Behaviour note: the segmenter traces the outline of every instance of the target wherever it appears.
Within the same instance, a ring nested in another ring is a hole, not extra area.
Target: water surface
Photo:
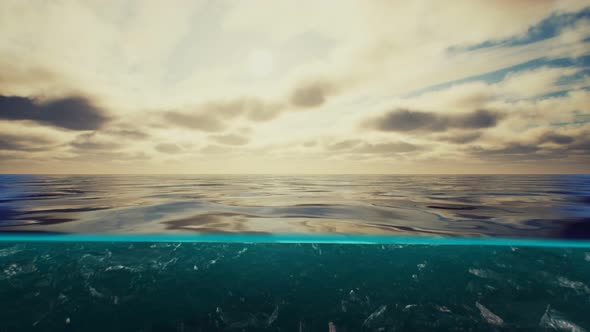
[[[73,176],[0,175],[0,232],[7,234],[27,232],[31,234],[193,234],[226,233],[273,234],[355,234],[427,236],[488,236],[516,238],[590,238],[590,175],[515,175],[381,176],[377,175],[299,176],[242,175],[228,176],[131,176],[127,175]]]

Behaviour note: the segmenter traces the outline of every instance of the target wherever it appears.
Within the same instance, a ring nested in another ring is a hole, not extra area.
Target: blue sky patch
[[[511,47],[529,44],[545,40],[557,36],[565,29],[573,26],[582,20],[586,20],[590,19],[590,7],[587,7],[582,10],[577,12],[563,13],[554,13],[534,25],[530,26],[524,34],[514,35],[503,39],[487,40],[480,43],[469,45],[462,45],[452,46],[447,49],[451,52],[471,51],[493,47]],[[583,41],[589,41],[589,37]]]

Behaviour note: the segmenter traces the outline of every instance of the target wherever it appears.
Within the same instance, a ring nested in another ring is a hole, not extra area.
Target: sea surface
[[[536,238],[590,238],[590,175],[517,175],[381,176],[377,175],[297,176],[244,175],[226,176],[135,176],[123,175],[77,176],[0,175],[0,233],[29,232],[51,234],[200,234],[208,233],[271,234],[362,234],[385,235]]]
[[[590,175],[352,176],[184,176],[76,176],[0,175],[0,332],[39,331],[201,331],[293,331],[298,332],[413,331],[590,331]]]

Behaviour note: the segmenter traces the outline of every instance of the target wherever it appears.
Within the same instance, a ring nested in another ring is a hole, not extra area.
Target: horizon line
[[[4,173],[0,172],[0,175],[82,175],[197,175],[201,176],[206,175],[206,176],[225,175],[237,175],[241,176],[250,175],[283,175],[287,176],[298,175],[303,175],[307,176],[314,175],[319,175],[323,176],[330,175],[376,175],[374,176],[395,175],[399,176],[402,175],[590,175],[590,172],[584,173],[578,173],[574,172],[570,173],[565,172],[563,173],[549,173],[535,172],[527,173],[523,172],[505,173],[496,173],[492,172],[488,173],[425,173],[402,173],[404,172],[396,173],[290,173],[284,172],[271,173],[273,172],[265,173],[185,173],[183,172],[173,173],[119,173],[115,172],[111,173],[34,173]]]

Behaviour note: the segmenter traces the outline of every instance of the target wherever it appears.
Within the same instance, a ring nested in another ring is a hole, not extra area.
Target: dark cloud
[[[548,142],[562,145],[565,144],[569,144],[573,142],[574,138],[570,136],[561,134],[554,133],[548,132],[550,133],[546,133],[540,137],[539,142],[540,143],[544,143]]]
[[[219,143],[227,145],[244,145],[248,143],[249,142],[249,138],[244,136],[233,134],[229,134],[225,135],[220,135],[210,136],[211,139]]]
[[[574,152],[576,152],[584,154],[590,154],[590,137],[586,136],[575,140],[576,141],[567,147]]]
[[[485,110],[476,110],[474,112],[456,116],[451,116],[447,117],[447,121],[449,122],[448,126],[452,128],[469,129],[478,129],[496,127],[498,120],[502,117],[498,114]]]
[[[94,105],[88,99],[81,97],[70,97],[42,103],[39,103],[32,99],[21,97],[13,97],[0,96],[0,119],[9,120],[28,120],[43,124],[71,130],[95,130],[99,129],[110,120],[103,110]]]
[[[552,131],[548,131],[541,135],[536,142],[539,145],[546,143],[553,143],[553,146],[543,146],[544,150],[559,151],[563,151],[568,154],[588,154],[590,151],[590,132],[586,131],[581,131],[569,133],[557,133]]]
[[[316,81],[318,82],[307,83],[295,88],[290,97],[290,103],[294,106],[302,108],[307,108],[316,107],[322,105],[326,101],[326,97],[330,94],[334,92],[333,85],[323,81]]]
[[[524,144],[515,142],[511,142],[501,147],[484,149],[480,148],[474,148],[472,151],[479,154],[496,155],[504,155],[527,154],[531,154],[536,152],[540,150],[539,146],[532,144]]]
[[[110,129],[112,130],[108,130],[108,133],[114,136],[116,136],[124,138],[135,139],[139,140],[148,138],[149,136],[150,135],[142,131],[134,129]]]
[[[544,152],[542,148],[534,144],[528,144],[516,142],[509,142],[497,147],[490,147],[474,146],[466,148],[464,151],[474,159],[509,163],[514,162],[540,160],[543,159],[550,159],[555,158],[555,151],[547,151]],[[562,156],[561,150],[559,155]]]
[[[47,149],[51,145],[55,143],[51,140],[43,137],[33,136],[13,135],[0,133],[0,150],[19,151],[27,151],[31,152],[36,151],[41,151]]]
[[[485,110],[479,110],[468,113],[453,115],[446,115],[438,113],[417,111],[402,109],[388,112],[381,116],[367,120],[362,124],[366,127],[382,131],[387,131],[408,132],[412,131],[433,132],[440,132],[452,129],[480,129],[494,127],[503,116],[496,113]]]
[[[477,146],[469,147],[464,150],[478,158],[485,159],[506,161],[525,160],[560,159],[577,158],[587,158],[590,148],[590,134],[584,131],[570,134],[563,134],[549,131],[536,138],[521,142],[508,142],[500,146],[494,147],[487,147]],[[548,142],[555,143],[550,145],[543,144]]]
[[[82,134],[77,136],[75,140],[69,143],[69,145],[76,149],[83,150],[114,150],[119,149],[124,146],[121,143],[103,139],[96,135],[96,133],[89,133],[87,134]]]
[[[170,154],[175,154],[180,153],[182,152],[182,148],[175,144],[169,143],[162,143],[164,144],[159,144],[155,146],[155,149],[160,152]]]

